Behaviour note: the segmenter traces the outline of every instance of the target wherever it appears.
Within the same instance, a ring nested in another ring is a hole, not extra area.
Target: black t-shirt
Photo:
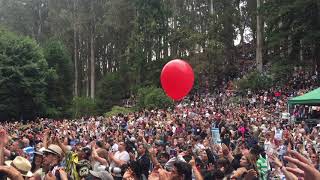
[[[230,138],[231,134],[230,131],[226,131],[222,133],[221,132],[221,137],[222,143],[227,145],[228,147],[230,143]]]
[[[150,160],[149,158],[146,154],[144,155],[140,158],[137,160],[137,161],[140,166],[142,170],[142,174],[144,174],[146,178],[147,177],[149,176]]]
[[[234,156],[234,158],[231,163],[231,167],[234,169],[236,169],[240,167],[240,159],[242,158],[242,154],[238,154]]]
[[[204,139],[207,137],[207,133],[204,131],[203,130],[200,134],[200,136],[203,140]]]

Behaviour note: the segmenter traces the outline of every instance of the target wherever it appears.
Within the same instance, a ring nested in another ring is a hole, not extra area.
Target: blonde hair
[[[249,153],[246,155],[245,156],[249,165],[248,166],[249,168],[253,167],[253,169],[257,172],[258,172],[257,163],[257,157],[251,153]]]

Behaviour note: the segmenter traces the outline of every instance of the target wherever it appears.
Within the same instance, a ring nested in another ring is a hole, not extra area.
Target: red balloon
[[[172,60],[165,65],[162,70],[161,75],[161,83],[162,87],[168,96],[172,98],[174,100],[180,100],[182,99],[189,93],[193,86],[194,80],[194,73],[192,68],[188,63],[184,61],[179,59],[174,59],[176,60]]]

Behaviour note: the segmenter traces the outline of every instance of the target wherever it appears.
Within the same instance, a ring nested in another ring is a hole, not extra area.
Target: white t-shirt
[[[204,145],[200,143],[197,143],[194,148],[195,151],[201,150],[205,149]]]
[[[129,162],[130,158],[130,156],[128,152],[126,151],[122,151],[124,152],[117,151],[114,156],[115,159],[125,161],[126,163]],[[110,167],[118,167],[115,162],[112,161],[110,164]]]
[[[172,132],[175,133],[176,129],[176,127],[174,126],[172,126]]]
[[[286,119],[286,120],[290,119],[290,114],[285,112],[283,113],[282,113],[281,117],[282,119]]]
[[[112,152],[117,152],[118,150],[118,146],[119,145],[115,144],[111,147]]]

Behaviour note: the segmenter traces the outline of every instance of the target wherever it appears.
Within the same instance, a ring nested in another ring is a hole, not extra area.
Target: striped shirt
[[[259,179],[263,180],[267,180],[268,170],[269,170],[268,166],[268,162],[267,159],[264,158],[260,155],[259,159],[257,161],[257,166],[259,173]]]

